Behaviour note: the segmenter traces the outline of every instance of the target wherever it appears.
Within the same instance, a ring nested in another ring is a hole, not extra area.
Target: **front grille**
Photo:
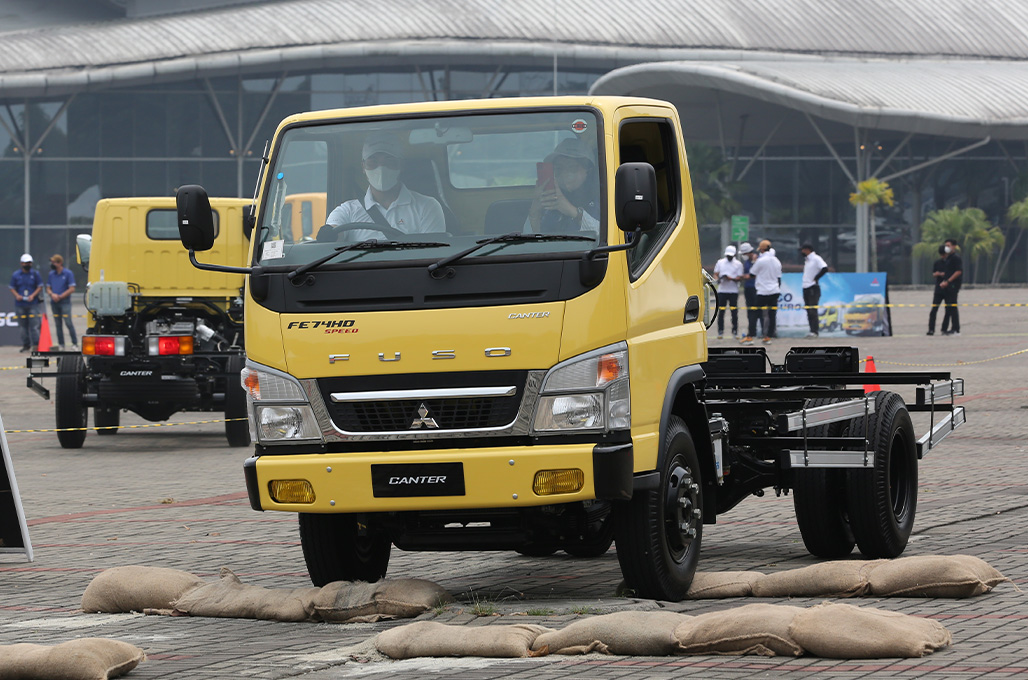
[[[346,432],[358,433],[431,431],[436,430],[475,430],[505,427],[514,421],[518,413],[528,374],[520,370],[484,373],[412,374],[401,376],[379,376],[375,378],[339,378],[319,380],[319,386],[330,416],[337,427]],[[405,389],[442,389],[454,387],[488,387],[516,385],[514,396],[488,397],[460,397],[342,402],[332,402],[331,393]],[[438,428],[432,428],[428,421],[433,421]]]

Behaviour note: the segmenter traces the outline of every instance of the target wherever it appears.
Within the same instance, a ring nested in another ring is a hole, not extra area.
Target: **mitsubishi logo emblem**
[[[419,429],[422,427],[436,429],[440,428],[434,418],[428,417],[429,411],[423,402],[419,407],[417,413],[419,417],[414,419],[410,426],[410,429]]]

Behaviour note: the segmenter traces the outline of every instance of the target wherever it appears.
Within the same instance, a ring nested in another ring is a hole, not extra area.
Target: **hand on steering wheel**
[[[408,234],[390,226],[381,225],[374,222],[362,222],[358,223],[350,223],[339,225],[324,224],[318,231],[317,238],[317,242],[333,242],[337,241],[340,235],[346,232],[358,230],[364,230],[375,231],[383,234],[386,240],[403,240]]]

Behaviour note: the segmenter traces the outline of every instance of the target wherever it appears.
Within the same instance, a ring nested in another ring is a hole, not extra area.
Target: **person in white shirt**
[[[739,283],[744,274],[744,268],[742,263],[736,259],[736,246],[728,245],[724,253],[724,257],[718,260],[714,268],[714,275],[718,282],[717,298],[720,311],[717,321],[718,327],[718,339],[723,339],[726,312],[730,309],[732,322],[732,337],[738,337],[738,305]]]
[[[356,223],[376,223],[393,228],[405,234],[420,233],[440,233],[446,231],[444,214],[441,206],[435,198],[410,190],[400,180],[404,157],[401,144],[394,135],[376,131],[366,138],[362,151],[362,168],[369,185],[368,189],[363,199],[352,199],[341,204],[329,214],[325,224],[335,227]],[[360,241],[368,239],[391,239],[390,234],[372,228],[366,229],[356,229],[338,233],[337,238],[347,241]]]
[[[761,309],[765,344],[769,344],[772,338],[776,337],[776,323],[777,309],[782,271],[781,263],[772,250],[770,241],[766,239],[760,242],[758,249],[760,254],[757,260],[750,269],[750,276],[754,277],[757,296],[757,304]]]
[[[801,246],[800,251],[804,258],[804,265],[802,283],[804,303],[806,310],[809,328],[808,338],[819,337],[819,322],[818,307],[821,293],[819,283],[820,278],[828,272],[828,267],[824,259],[815,252],[811,244],[806,243]]]

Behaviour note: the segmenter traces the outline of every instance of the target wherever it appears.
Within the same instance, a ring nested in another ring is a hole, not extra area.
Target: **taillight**
[[[150,336],[148,339],[148,345],[149,355],[181,355],[192,354],[194,349],[193,336]]]
[[[124,356],[125,352],[125,338],[122,336],[99,336],[87,335],[82,338],[82,353],[85,355],[108,356]]]

